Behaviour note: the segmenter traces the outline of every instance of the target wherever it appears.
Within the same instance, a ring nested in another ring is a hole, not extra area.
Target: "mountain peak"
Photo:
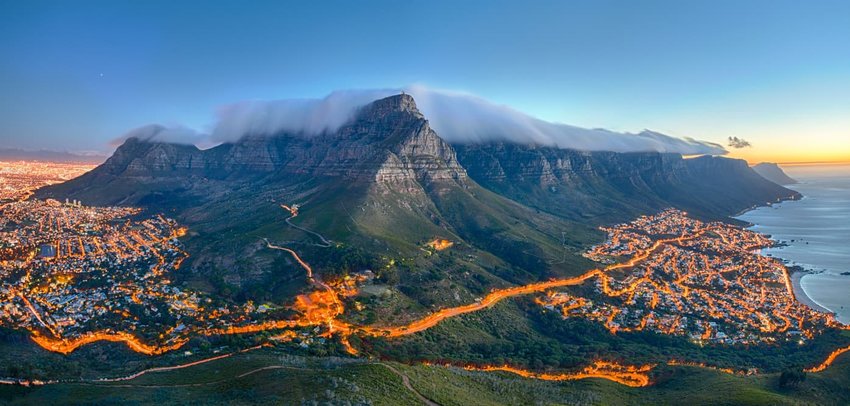
[[[766,179],[780,185],[788,185],[797,183],[797,181],[786,174],[777,163],[763,162],[751,167],[754,171]]]
[[[373,102],[365,108],[364,112],[368,114],[384,117],[391,114],[402,113],[409,113],[418,118],[424,118],[424,116],[419,110],[414,99],[411,95],[402,92],[401,94],[390,96]]]

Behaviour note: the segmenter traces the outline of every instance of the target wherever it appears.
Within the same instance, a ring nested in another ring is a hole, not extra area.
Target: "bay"
[[[798,265],[815,272],[803,276],[800,281],[802,289],[810,299],[819,305],[836,313],[838,320],[846,324],[850,323],[850,275],[841,275],[850,272],[850,165],[813,165],[809,166],[786,166],[782,169],[799,183],[786,186],[801,193],[804,197],[800,200],[783,202],[755,209],[740,215],[738,219],[754,224],[750,229],[757,232],[771,235],[773,239],[783,242],[788,245],[763,250],[763,253],[789,261],[793,265]]]

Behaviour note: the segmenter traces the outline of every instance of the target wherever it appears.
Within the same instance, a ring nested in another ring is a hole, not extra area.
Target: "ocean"
[[[797,201],[788,201],[748,211],[736,218],[754,224],[750,229],[757,232],[771,235],[773,239],[785,242],[787,246],[766,249],[762,252],[788,261],[793,265],[798,265],[815,272],[803,276],[800,282],[803,290],[810,299],[819,305],[836,313],[839,321],[850,325],[850,165],[783,166],[783,170],[800,183],[786,186],[803,194],[804,198]]]

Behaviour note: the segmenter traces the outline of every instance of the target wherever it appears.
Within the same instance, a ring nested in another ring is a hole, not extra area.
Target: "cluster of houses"
[[[699,343],[749,344],[790,340],[803,343],[828,325],[828,315],[811,310],[794,299],[786,267],[776,259],[760,255],[758,250],[773,244],[767,237],[741,228],[721,223],[706,223],[687,217],[686,213],[671,208],[654,216],[644,216],[632,222],[604,229],[610,233],[606,242],[590,249],[586,257],[608,264],[650,253],[632,266],[608,272],[596,281],[594,294],[589,297],[578,297],[568,293],[556,293],[539,300],[540,304],[567,317],[582,317],[598,321],[613,333],[642,330],[685,336]]]

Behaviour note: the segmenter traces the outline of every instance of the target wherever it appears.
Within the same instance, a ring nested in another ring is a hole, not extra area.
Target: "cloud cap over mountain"
[[[647,130],[637,133],[623,133],[600,129],[590,129],[550,122],[536,118],[505,105],[498,105],[471,94],[433,89],[421,86],[410,86],[403,88],[348,90],[336,91],[321,99],[293,99],[262,101],[245,101],[221,107],[216,113],[217,119],[208,138],[212,143],[233,142],[245,136],[268,136],[285,133],[313,136],[334,131],[355,117],[360,108],[375,100],[403,92],[413,95],[419,109],[439,135],[448,142],[464,144],[502,141],[515,143],[544,145],[576,150],[626,152],[671,152],[687,155],[728,153],[722,145],[688,138],[678,138]],[[198,143],[197,135],[179,127],[176,131],[162,131],[167,134],[188,134],[188,143]]]

